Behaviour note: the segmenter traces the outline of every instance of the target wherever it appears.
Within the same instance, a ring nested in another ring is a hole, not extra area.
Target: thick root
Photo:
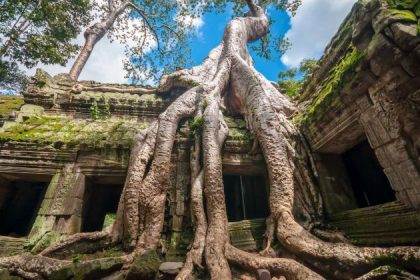
[[[63,259],[70,256],[74,254],[89,253],[95,252],[111,246],[113,243],[111,237],[109,233],[104,231],[99,232],[85,233],[80,233],[70,236],[64,240],[57,243],[49,247],[42,251],[39,255],[42,256],[53,258]]]
[[[254,254],[243,251],[236,248],[231,245],[226,245],[226,256],[229,261],[238,266],[246,269],[251,271],[255,273],[259,269],[267,269],[274,275],[284,276],[288,279],[292,280],[325,279],[310,269],[296,261],[291,259],[281,258],[270,258],[264,257]]]

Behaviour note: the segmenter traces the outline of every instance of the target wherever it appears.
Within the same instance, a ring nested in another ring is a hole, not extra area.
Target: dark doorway
[[[89,181],[86,185],[85,195],[84,196],[82,220],[82,232],[89,232],[98,231],[102,230],[104,224],[105,216],[116,213],[119,201],[123,186],[118,184],[96,184]]]
[[[263,176],[239,176],[227,175],[223,177],[224,182],[225,200],[227,209],[228,221],[232,222],[249,219],[265,218],[269,215],[268,196],[265,179]]]
[[[364,141],[344,153],[342,157],[350,179],[353,190],[359,207],[364,207],[382,204],[388,202],[395,201],[395,194],[391,187],[389,182],[383,171],[383,170],[378,161],[374,152],[367,141]]]
[[[14,237],[19,237],[28,236],[39,209],[46,190],[49,183],[41,182],[14,181],[0,187],[2,189],[1,193],[3,197],[1,200],[2,202],[0,206],[0,235]]]

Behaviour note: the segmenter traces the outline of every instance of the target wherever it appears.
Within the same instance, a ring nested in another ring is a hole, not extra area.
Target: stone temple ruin
[[[293,118],[307,140],[313,155],[314,173],[322,195],[324,210],[324,225],[342,231],[355,245],[420,245],[420,4],[415,1],[400,1],[401,5],[374,13],[375,8],[356,4],[326,49],[317,69],[305,83],[298,101],[300,112]],[[85,88],[82,92],[75,90],[75,84],[64,75],[52,77],[39,69],[23,95],[24,102],[18,97],[2,97],[0,104],[1,123],[0,138],[0,257],[29,252],[36,253],[64,237],[75,233],[97,231],[112,223],[125,180],[131,145],[137,131],[144,129],[185,89],[181,88],[169,92],[146,95],[131,94],[123,91],[136,87],[127,85],[109,85],[86,81],[79,83]],[[268,215],[268,187],[264,158],[260,153],[251,154],[252,136],[246,128],[244,120],[237,116],[226,115],[225,119],[230,129],[223,151],[223,172],[231,243],[235,246],[252,251],[261,249],[265,230],[265,219]],[[162,244],[164,261],[182,260],[193,236],[189,206],[189,150],[191,140],[187,119],[180,126],[172,156],[170,185]],[[99,86],[112,86],[119,91],[94,90]]]

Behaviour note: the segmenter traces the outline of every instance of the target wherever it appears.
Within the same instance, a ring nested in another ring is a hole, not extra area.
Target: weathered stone
[[[406,56],[401,60],[401,64],[404,70],[408,73],[413,77],[417,77],[420,76],[420,58],[417,58],[417,57],[414,51]]]
[[[128,274],[127,279],[155,279],[158,272],[161,261],[156,252],[154,251],[149,251],[140,256],[136,258]]]
[[[393,23],[398,22],[410,22],[417,23],[417,19],[416,15],[412,12],[408,10],[386,9],[384,9],[374,17],[372,23],[375,33],[379,33],[385,28]]]
[[[417,35],[417,23],[402,23],[398,22],[391,25],[390,28],[392,31],[393,37],[392,37],[396,44],[403,50],[408,52],[410,51],[420,43],[420,39]]]
[[[175,275],[176,275],[179,273],[183,266],[183,263],[181,262],[163,262],[159,267],[159,271],[164,274]]]
[[[269,271],[265,269],[258,269],[257,272],[258,276],[258,280],[271,280],[271,275]]]
[[[376,34],[373,39],[369,45],[367,59],[370,61],[371,71],[378,77],[384,74],[388,69],[397,64],[403,55],[402,51],[396,47],[386,38],[381,34]]]

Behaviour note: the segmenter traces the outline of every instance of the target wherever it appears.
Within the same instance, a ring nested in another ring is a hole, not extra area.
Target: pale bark
[[[129,6],[129,1],[125,1],[117,8],[111,11],[103,21],[96,23],[88,28],[87,29],[84,34],[85,39],[85,43],[80,52],[69,73],[70,79],[77,80],[80,74],[91,54],[97,42],[103,38],[107,31],[111,28],[115,21]]]
[[[329,279],[351,279],[366,274],[377,266],[398,265],[414,272],[420,272],[420,251],[418,247],[373,248],[359,247],[344,243],[332,243],[320,240],[310,233],[313,221],[321,217],[321,202],[319,194],[309,172],[309,165],[303,162],[302,158],[311,159],[306,149],[299,132],[289,119],[297,111],[286,96],[279,93],[270,82],[254,69],[247,48],[247,43],[259,39],[268,32],[268,21],[262,9],[248,1],[251,11],[247,16],[233,19],[227,26],[221,44],[213,50],[203,64],[190,70],[181,70],[164,78],[157,91],[166,91],[178,85],[190,88],[175,100],[146,132],[138,135],[132,150],[127,177],[114,225],[98,238],[98,233],[88,234],[82,238],[78,237],[46,250],[48,252],[59,252],[73,248],[88,237],[111,242],[126,242],[130,252],[125,259],[128,266],[138,255],[158,247],[164,219],[164,210],[169,177],[170,159],[177,129],[181,119],[189,116],[204,117],[204,124],[201,135],[196,135],[194,146],[191,153],[191,206],[195,223],[195,237],[178,280],[192,277],[194,266],[201,267],[204,253],[206,267],[212,279],[232,279],[232,274],[229,263],[254,273],[258,269],[267,269],[276,276],[291,279],[323,279],[322,275]],[[221,110],[225,102],[236,113],[242,114],[263,153],[267,167],[270,189],[269,205],[271,214],[267,220],[267,245],[263,256],[244,252],[229,244],[228,228],[222,170],[222,148],[228,132]],[[268,258],[273,240],[277,239],[290,258]],[[300,195],[301,204],[308,220],[302,226],[294,217],[296,195]],[[47,275],[45,270],[26,269],[25,265],[15,265],[14,271],[18,268],[23,272]],[[328,233],[317,232],[327,239],[335,242],[343,240],[340,236]],[[10,267],[10,259],[0,259],[0,267]],[[199,166],[202,158],[203,166]]]

